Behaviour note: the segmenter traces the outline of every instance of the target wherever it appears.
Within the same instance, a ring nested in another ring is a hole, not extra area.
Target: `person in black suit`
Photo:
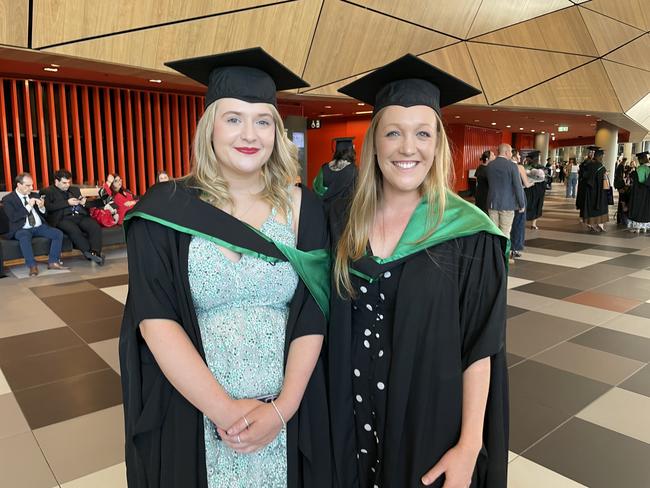
[[[32,249],[32,237],[44,237],[51,240],[48,262],[48,269],[55,269],[59,270],[66,269],[60,262],[60,256],[63,238],[63,234],[60,230],[53,228],[46,224],[44,198],[39,198],[38,194],[33,192],[33,179],[29,173],[21,173],[15,178],[16,190],[6,195],[2,201],[9,223],[8,239],[19,240],[21,251],[26,263],[30,269],[30,276],[35,276],[39,273]]]
[[[97,222],[89,216],[89,212],[85,209],[86,198],[81,196],[80,188],[71,185],[72,181],[72,174],[66,170],[59,170],[54,173],[54,184],[42,191],[45,196],[45,203],[48,221],[51,225],[60,229],[69,236],[76,248],[80,250],[87,259],[95,262],[100,265],[104,265],[104,258],[101,253],[102,243],[102,237],[101,228]]]

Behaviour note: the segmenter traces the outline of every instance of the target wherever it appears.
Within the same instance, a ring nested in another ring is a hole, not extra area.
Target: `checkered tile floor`
[[[555,187],[547,199],[538,231],[527,230],[527,242],[523,257],[510,266],[508,301],[508,358],[510,370],[511,422],[509,488],[650,488],[650,256],[650,236],[630,234],[610,223],[607,234],[590,234],[582,229],[572,202],[562,197],[563,187]],[[126,259],[118,254],[102,269],[78,259],[70,259],[71,273],[27,279],[0,279],[0,454],[0,486],[46,488],[113,488],[126,486],[122,452],[123,438],[117,341],[120,319],[127,290]]]

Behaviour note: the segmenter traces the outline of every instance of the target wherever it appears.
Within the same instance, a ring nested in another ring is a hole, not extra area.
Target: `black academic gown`
[[[580,217],[584,219],[599,217],[608,213],[607,193],[603,188],[603,182],[605,178],[605,169],[602,163],[595,160],[591,160],[584,165],[583,170],[581,183],[582,189],[582,204],[579,208],[580,212]]]
[[[507,483],[508,425],[508,389],[505,350],[506,293],[505,239],[481,232],[472,236],[447,241],[383,267],[369,260],[359,263],[366,273],[376,274],[395,266],[403,266],[395,306],[384,443],[382,488],[413,488],[422,486],[421,479],[459,439],[462,419],[462,375],[466,368],[479,359],[491,357],[490,391],[485,415],[484,440],[470,488],[505,488]],[[339,488],[373,488],[358,485],[351,357],[352,309],[350,300],[341,298],[333,289],[329,334],[328,363],[331,425],[334,460],[335,486]],[[343,224],[333,212],[330,216],[333,237],[340,236]],[[431,486],[440,488],[444,481],[442,477]]]
[[[578,171],[578,184],[576,194],[576,209],[581,210],[584,205],[585,197],[585,188],[586,184],[585,177],[585,166],[593,160],[588,159],[584,159],[582,163],[579,164]]]
[[[650,222],[650,178],[646,179],[643,183],[639,182],[638,174],[636,170],[629,175],[631,180],[628,209],[628,217],[635,222],[642,223]]]
[[[328,162],[322,166],[322,178],[323,184],[327,189],[322,196],[323,205],[327,214],[329,208],[338,200],[348,201],[352,196],[354,189],[358,172],[357,167],[352,162],[344,168],[338,171],[333,171],[330,167]]]
[[[487,173],[487,165],[481,164],[476,168],[475,174],[476,182],[475,199],[475,205],[486,213],[487,213],[487,199],[489,190],[489,186],[486,171]]]
[[[191,235],[143,218],[133,218],[128,225],[127,242],[129,261],[129,289],[120,336],[120,360],[125,418],[127,480],[130,488],[207,488],[203,419],[203,414],[187,401],[166,379],[139,332],[141,320],[157,318],[172,320],[180,324],[201,356],[205,358],[199,328],[188,281],[188,257]],[[288,425],[288,488],[329,488],[331,484],[330,444],[324,366],[319,358],[299,409]],[[237,220],[199,200],[195,192],[180,184],[172,182],[154,186],[132,211],[147,209],[153,214],[159,208],[165,208],[164,220],[176,220],[184,225],[224,239],[232,237],[238,242],[229,242],[251,248],[261,248],[265,246]],[[301,336],[325,333],[326,319],[301,279],[290,306],[285,345],[285,361],[291,341]],[[297,247],[302,250],[323,249],[327,244],[327,233],[321,204],[313,193],[303,188]],[[221,226],[238,230],[235,236],[225,236]]]

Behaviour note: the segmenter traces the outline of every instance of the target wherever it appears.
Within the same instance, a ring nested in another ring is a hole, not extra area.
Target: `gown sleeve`
[[[156,223],[140,219],[134,219],[128,228],[127,241],[129,280],[129,292],[127,300],[127,307],[130,313],[131,323],[138,327],[142,320],[151,319],[168,319],[180,323],[180,312],[178,308],[177,291],[172,278],[174,274],[173,269],[171,246],[173,241],[170,237],[170,230]]]
[[[506,288],[507,275],[505,264],[505,239],[486,233],[482,233],[463,239],[460,272],[460,294],[461,354],[463,371],[478,360],[495,355],[505,347],[506,306],[507,295]]]

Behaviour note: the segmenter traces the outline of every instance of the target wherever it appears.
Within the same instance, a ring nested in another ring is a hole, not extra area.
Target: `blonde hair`
[[[190,186],[197,188],[201,191],[201,199],[219,208],[232,207],[234,203],[230,194],[228,183],[221,173],[221,164],[218,160],[212,142],[216,114],[219,106],[219,99],[208,106],[198,122],[193,142],[192,167],[190,174],[186,178]],[[269,159],[262,167],[262,177],[264,185],[261,195],[263,200],[286,216],[291,208],[290,186],[297,180],[299,172],[298,149],[286,136],[282,119],[275,106],[268,104],[275,126],[275,138],[273,150]]]
[[[373,118],[364,138],[359,175],[346,226],[337,245],[334,267],[334,275],[337,291],[342,297],[345,292],[352,298],[354,294],[349,271],[349,264],[365,255],[371,229],[379,203],[382,198],[382,175],[376,159],[376,133],[385,109],[381,109]],[[446,203],[446,191],[451,188],[453,180],[453,166],[449,142],[441,119],[436,112],[436,146],[433,163],[429,171],[419,189],[421,195],[426,197],[429,207],[426,231],[417,242],[422,242],[431,236],[442,219]]]

